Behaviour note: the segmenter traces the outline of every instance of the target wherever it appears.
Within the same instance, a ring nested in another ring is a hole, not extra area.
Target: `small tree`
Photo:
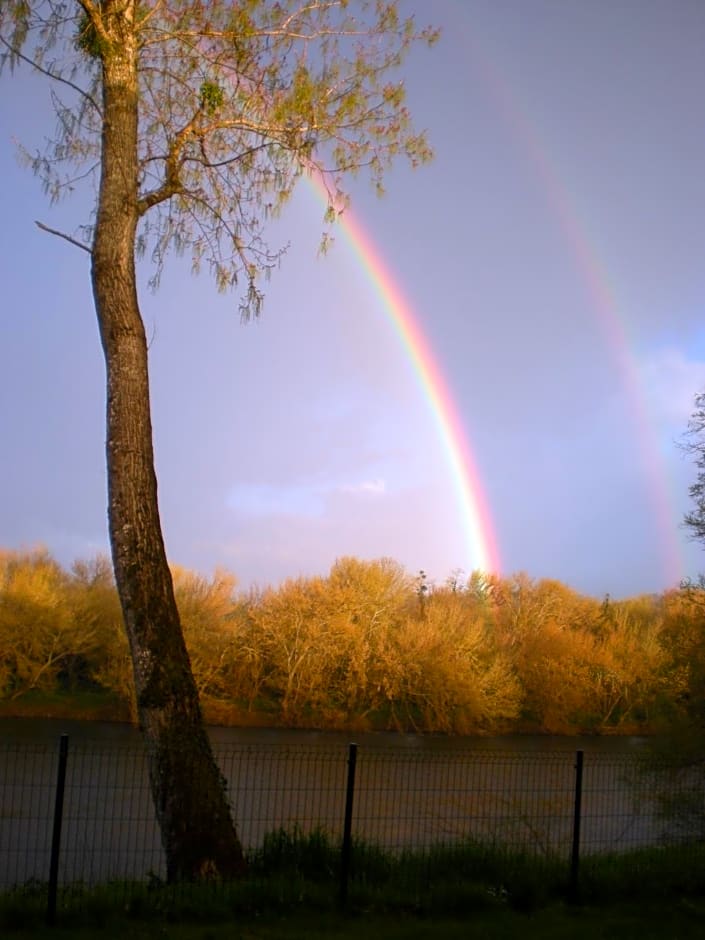
[[[697,610],[695,621],[697,629],[678,630],[678,647],[683,648],[682,638],[688,638],[685,647],[685,664],[688,676],[687,691],[683,697],[692,731],[697,728],[698,748],[703,749],[703,732],[705,728],[705,671],[703,667],[703,633],[701,625],[704,605],[705,576],[701,575],[696,584],[687,582],[681,586],[681,595],[691,609]],[[685,451],[693,456],[697,470],[696,479],[688,489],[694,507],[684,515],[684,523],[693,538],[705,544],[705,391],[701,391],[694,397],[694,410],[688,423],[687,430],[681,445]],[[686,617],[683,621],[687,624],[693,619]]]
[[[150,414],[147,343],[137,295],[134,258],[141,253],[153,261],[156,285],[169,250],[190,251],[194,272],[206,263],[219,288],[239,287],[243,316],[257,315],[262,302],[261,275],[274,265],[281,253],[268,247],[262,227],[268,214],[282,207],[302,173],[318,174],[327,182],[330,220],[344,203],[343,177],[364,168],[380,191],[385,168],[401,153],[417,164],[430,156],[424,136],[412,132],[402,85],[391,75],[416,40],[431,41],[435,34],[417,30],[412,19],[401,19],[394,0],[52,0],[4,0],[0,5],[0,41],[10,68],[27,63],[51,81],[58,128],[46,151],[29,157],[52,200],[94,174],[97,178],[95,214],[72,233],[54,232],[89,254],[94,301],[106,365],[108,509],[112,560],[132,657],[139,722],[148,747],[152,791],[171,878],[233,875],[242,867],[242,854],[221,778],[208,742],[179,619],[159,521]]]
[[[693,455],[698,472],[695,482],[689,487],[689,493],[694,505],[690,512],[685,514],[684,523],[689,528],[693,538],[705,542],[705,392],[700,392],[695,397],[694,403],[695,409],[689,421],[687,431],[682,445],[685,451]]]

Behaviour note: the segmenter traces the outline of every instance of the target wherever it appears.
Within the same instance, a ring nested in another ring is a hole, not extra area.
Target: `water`
[[[664,836],[664,824],[658,813],[658,793],[665,781],[639,771],[638,756],[646,750],[643,738],[502,737],[478,738],[264,729],[210,728],[212,743],[227,782],[235,820],[245,848],[259,847],[265,834],[280,827],[308,831],[321,826],[336,840],[342,831],[350,740],[359,744],[353,820],[354,835],[393,851],[424,848],[473,838],[531,851],[539,858],[557,855],[569,859],[573,827],[576,749],[585,751],[581,847],[587,852],[618,851],[659,842]],[[151,872],[163,877],[164,863],[149,792],[146,759],[138,731],[130,725],[59,720],[0,719],[0,887],[47,879],[60,733],[70,735],[61,865],[63,880],[91,883],[117,878],[142,880]]]
[[[427,734],[384,732],[366,733],[297,729],[210,727],[209,734],[214,747],[247,745],[294,746],[346,746],[353,741],[363,747],[387,747],[397,749],[411,749],[422,753],[438,751],[485,751],[538,752],[569,751],[574,753],[579,749],[589,753],[632,754],[643,750],[649,739],[635,736],[588,736],[519,735],[470,737]],[[54,740],[58,749],[59,736],[64,732],[75,742],[95,741],[104,744],[139,745],[141,738],[137,728],[126,723],[34,718],[0,718],[0,742],[48,744]]]

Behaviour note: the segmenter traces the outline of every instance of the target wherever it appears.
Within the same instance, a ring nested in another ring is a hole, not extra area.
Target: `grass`
[[[120,936],[198,940],[317,937],[467,937],[469,926],[476,937],[598,937],[700,937],[705,913],[705,845],[700,843],[582,859],[579,904],[568,904],[566,859],[547,859],[472,842],[397,856],[365,843],[354,843],[346,915],[339,912],[340,847],[322,829],[307,833],[296,829],[271,832],[251,858],[248,879],[232,884],[165,885],[156,878],[140,883],[122,882],[92,887],[77,885],[63,887],[58,898],[58,927],[51,933],[46,926],[47,885],[34,881],[0,896],[0,933],[3,937],[108,938]]]
[[[562,938],[584,940],[661,940],[665,937],[675,940],[700,940],[705,916],[705,901],[677,900],[668,903],[622,904],[602,908],[553,905],[530,914],[505,909],[468,914],[461,918],[438,915],[432,919],[406,915],[357,914],[352,916],[304,911],[288,915],[264,914],[257,917],[232,917],[226,923],[175,923],[167,919],[142,921],[114,918],[100,925],[67,925],[51,928],[40,926],[3,933],[7,940],[119,940],[129,936],[130,940],[316,940],[333,937],[348,940],[425,940],[430,938],[500,940],[555,940]]]

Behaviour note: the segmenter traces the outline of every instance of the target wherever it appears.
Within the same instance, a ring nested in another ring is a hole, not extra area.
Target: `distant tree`
[[[478,617],[463,592],[443,587],[429,591],[423,613],[415,611],[402,622],[392,638],[397,649],[398,679],[390,697],[392,712],[401,728],[410,726],[419,730],[466,734],[501,730],[518,714],[521,691],[512,670],[509,658],[497,645],[483,618]]]
[[[695,395],[694,407],[682,445],[685,451],[693,456],[697,470],[696,478],[688,490],[694,507],[684,517],[684,523],[693,538],[705,543],[705,390]],[[701,733],[705,728],[705,674],[703,650],[702,613],[704,606],[702,601],[705,590],[705,578],[702,574],[696,584],[687,583],[682,586],[682,592],[691,607],[699,608],[699,616],[695,619],[699,628],[695,631],[698,639],[690,652],[691,658],[688,668],[690,674],[687,698],[690,719],[694,720]]]
[[[29,692],[75,691],[102,684],[99,665],[105,646],[105,630],[98,618],[92,615],[86,590],[42,548],[29,552],[10,552],[0,550],[0,697],[17,699]]]
[[[664,642],[669,651],[670,669],[669,723],[673,726],[680,743],[684,737],[689,738],[702,755],[705,751],[705,631],[702,626],[705,621],[705,584],[684,583],[679,589],[665,593],[663,601],[664,611]]]
[[[339,710],[357,723],[363,723],[370,714],[387,712],[399,686],[402,667],[395,638],[404,628],[410,607],[417,608],[412,602],[412,582],[400,565],[388,558],[366,561],[346,557],[337,560],[332,568],[326,584],[326,600],[327,614],[336,648],[336,667],[330,673],[330,686]]]
[[[223,570],[217,570],[210,581],[189,570],[176,566],[171,568],[176,600],[197,687],[200,696],[213,696],[222,692],[223,675],[234,653],[233,646],[237,639],[236,633],[228,628],[235,605],[235,578]]]
[[[322,612],[322,600],[325,590],[323,578],[301,578],[287,580],[277,588],[271,588],[264,590],[250,610],[250,618],[254,625],[258,644],[268,664],[267,689],[278,702],[281,720],[287,724],[294,725],[302,723],[304,715],[318,712],[327,694],[326,672],[325,667],[330,646],[330,634],[326,619]]]
[[[690,512],[685,514],[684,523],[689,528],[693,538],[705,542],[705,392],[700,392],[695,396],[694,405],[694,410],[688,424],[687,432],[682,443],[684,450],[694,456],[697,473],[696,479],[689,489],[689,494],[694,505]]]
[[[152,791],[171,879],[235,875],[242,867],[242,853],[221,777],[203,725],[199,700],[183,636],[159,521],[150,414],[147,343],[137,295],[135,258],[144,253],[153,260],[156,285],[169,250],[190,253],[195,272],[205,263],[220,289],[239,285],[243,317],[258,314],[262,302],[261,277],[280,257],[266,242],[262,225],[284,204],[302,173],[320,174],[330,192],[329,219],[345,201],[342,187],[346,175],[364,169],[380,191],[385,170],[399,153],[416,165],[430,157],[425,137],[414,133],[395,70],[416,40],[432,41],[434,33],[417,30],[412,18],[401,19],[396,0],[241,0],[4,0],[0,5],[0,43],[10,69],[26,63],[50,80],[57,121],[54,139],[29,161],[53,200],[90,178],[96,191],[95,214],[73,233],[54,232],[89,254],[93,295],[106,366],[108,505],[112,558],[133,664],[139,723],[147,743]]]
[[[68,579],[66,574],[44,549],[26,553],[0,552],[0,697],[18,698],[30,691],[54,691],[59,673],[71,660],[94,646],[95,638],[92,632],[80,632],[74,629],[68,605]]]
[[[95,634],[97,643],[96,654],[90,663],[89,680],[102,688],[111,692],[125,703],[133,721],[137,718],[133,675],[128,641],[124,629],[120,604],[109,559],[104,554],[87,561],[77,561],[73,564],[69,586],[70,615],[80,633]]]

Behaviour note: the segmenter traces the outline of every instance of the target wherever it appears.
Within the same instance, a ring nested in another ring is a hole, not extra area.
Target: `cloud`
[[[387,488],[385,480],[379,477],[351,483],[316,483],[272,484],[237,484],[230,489],[227,500],[228,507],[239,514],[250,517],[275,516],[294,516],[310,518],[323,516],[331,500],[349,497],[377,497],[386,494]]]
[[[340,492],[356,495],[370,495],[375,496],[384,494],[387,490],[385,480],[380,478],[367,480],[354,484],[345,484],[339,487]]]
[[[308,484],[238,484],[230,489],[227,500],[228,507],[243,515],[252,516],[292,515],[306,517],[316,517],[323,513],[325,502],[323,492],[320,487]]]
[[[411,572],[423,568],[431,578],[441,581],[457,567],[471,568],[464,532],[442,486],[391,487],[384,477],[369,476],[354,485],[346,481],[319,489],[316,499],[323,508],[319,513],[222,513],[216,524],[208,529],[207,540],[198,546],[198,567],[205,571],[223,563],[235,573],[241,585],[274,584],[288,577],[326,573],[337,558],[348,555],[363,558],[392,557]],[[294,505],[293,494],[280,494],[267,505]],[[195,543],[189,542],[188,551],[193,552]]]
[[[695,394],[705,388],[705,362],[691,360],[683,350],[670,347],[657,350],[642,361],[640,370],[645,400],[650,414],[658,425],[683,430],[693,410]]]

